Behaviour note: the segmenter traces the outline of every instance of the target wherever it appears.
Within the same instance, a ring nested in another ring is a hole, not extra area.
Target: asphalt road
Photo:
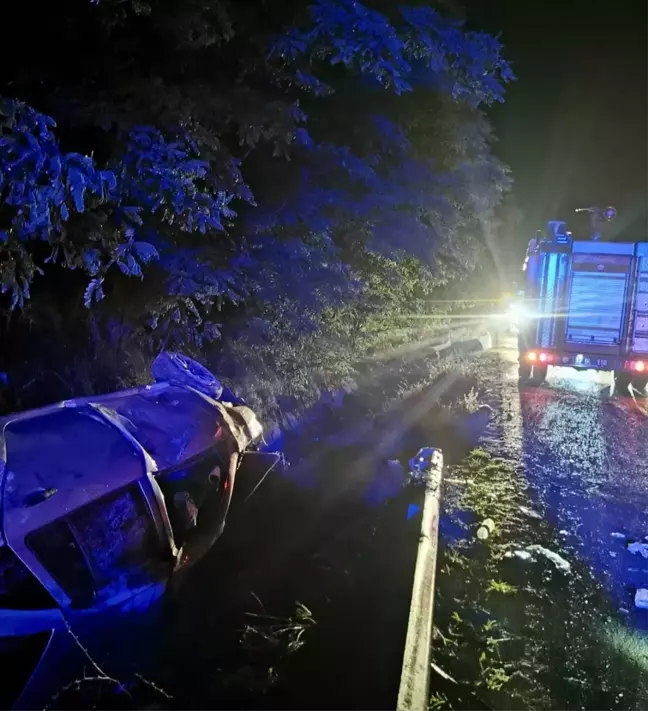
[[[517,383],[516,352],[512,339],[502,338],[495,354],[499,369],[500,410],[506,419],[500,428],[502,440],[494,442],[494,449],[521,464],[533,498],[546,520],[554,525],[564,540],[567,548],[586,562],[620,607],[628,610],[635,626],[648,628],[648,612],[634,608],[634,591],[639,587],[648,587],[648,559],[628,552],[627,543],[648,541],[648,402],[644,394],[612,395],[610,373],[580,372],[565,368],[550,369],[546,383],[539,387],[519,388]]]

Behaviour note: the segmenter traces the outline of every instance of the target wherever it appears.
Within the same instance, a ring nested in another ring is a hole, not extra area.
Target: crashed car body
[[[76,399],[0,419],[0,641],[3,651],[11,656],[13,647],[28,648],[33,667],[26,679],[14,678],[13,707],[31,707],[30,690],[46,688],[54,671],[51,663],[70,642],[70,630],[79,631],[108,611],[122,612],[145,607],[161,597],[172,581],[209,549],[223,531],[241,455],[263,432],[250,408],[215,400],[189,375],[108,395]]]

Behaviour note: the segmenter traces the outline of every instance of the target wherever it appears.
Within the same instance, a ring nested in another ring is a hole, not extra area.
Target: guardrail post
[[[424,478],[425,488],[421,522],[404,653],[397,705],[397,711],[427,711],[429,694],[430,664],[438,542],[443,459],[442,450],[436,449],[430,460],[430,466]]]

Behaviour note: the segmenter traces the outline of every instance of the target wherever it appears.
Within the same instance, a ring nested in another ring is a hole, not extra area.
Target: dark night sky
[[[496,152],[513,169],[516,200],[525,213],[523,244],[550,218],[570,219],[576,231],[580,223],[573,216],[574,207],[612,204],[620,212],[613,229],[618,239],[648,240],[648,1],[639,0],[467,0],[469,22],[479,28],[500,35],[518,80],[509,86],[507,103],[490,111],[499,140]]]

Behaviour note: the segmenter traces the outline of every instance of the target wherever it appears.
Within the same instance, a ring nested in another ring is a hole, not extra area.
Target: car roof
[[[4,467],[2,509],[4,530],[12,518],[12,526],[26,530],[35,524],[31,520],[36,514],[41,525],[146,475],[179,466],[214,446],[222,419],[222,405],[192,389],[165,383],[158,383],[111,394],[74,399],[43,408],[5,417],[0,420],[0,475]],[[26,498],[37,490],[55,492],[36,506],[25,505]]]

